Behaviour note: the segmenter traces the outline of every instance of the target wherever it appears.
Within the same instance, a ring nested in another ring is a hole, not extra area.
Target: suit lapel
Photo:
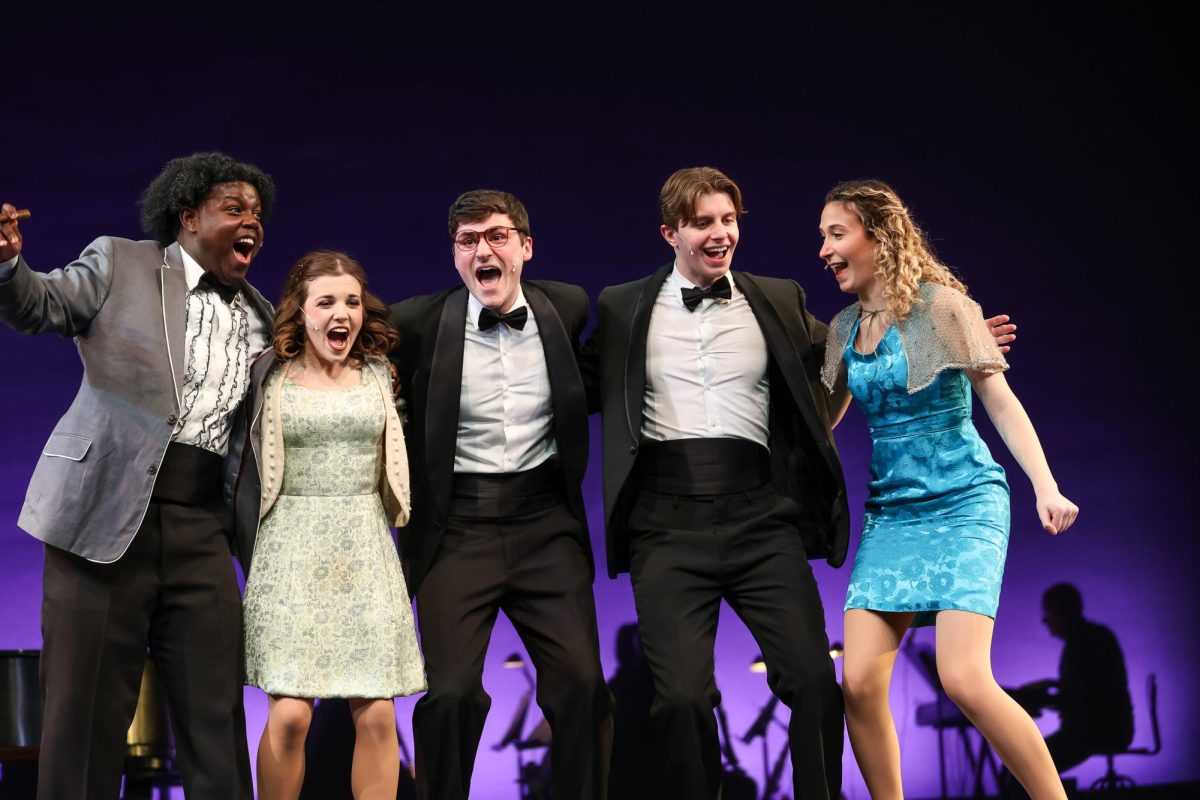
[[[164,249],[163,265],[160,271],[164,325],[169,357],[172,369],[177,407],[181,405],[183,379],[185,368],[186,306],[187,283],[180,253],[180,246],[177,241]]]
[[[271,335],[274,325],[274,312],[272,306],[261,293],[247,282],[243,282],[242,295],[249,301],[248,305],[255,310],[266,327],[267,333],[267,347],[270,348]],[[258,354],[250,354],[254,357]]]
[[[465,340],[465,325],[468,293],[463,287],[451,293],[444,302],[432,355],[426,402],[425,425],[425,454],[433,502],[445,510],[450,494],[457,435]]]
[[[750,276],[732,270],[731,275],[736,286],[746,297],[763,333],[771,356],[776,362],[801,413],[810,429],[815,433],[822,433],[826,428],[817,412],[808,386],[804,364],[799,357],[797,344],[792,338],[777,309]]]
[[[535,316],[539,334],[546,360],[551,389],[556,444],[566,472],[567,486],[576,486],[582,479],[586,463],[587,444],[586,399],[584,387],[572,346],[559,315],[549,300],[541,290],[531,284],[523,284],[523,290],[527,301]]]
[[[633,442],[639,441],[645,400],[647,344],[649,325],[657,296],[673,268],[673,263],[661,268],[652,275],[639,294],[632,316],[625,367],[626,407],[626,419]]]

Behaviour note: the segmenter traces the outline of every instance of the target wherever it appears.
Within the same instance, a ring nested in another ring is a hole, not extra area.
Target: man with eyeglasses
[[[490,701],[482,686],[483,660],[498,611],[503,610],[521,637],[537,671],[537,700],[552,729],[550,752],[556,798],[604,798],[611,736],[611,702],[600,664],[592,583],[594,571],[580,485],[587,462],[588,436],[586,396],[577,360],[580,334],[588,318],[588,298],[580,287],[555,282],[523,280],[522,270],[534,253],[527,212],[519,199],[504,191],[478,190],[465,193],[453,203],[448,216],[453,258],[463,285],[395,304],[390,315],[402,338],[393,355],[410,417],[408,441],[413,479],[412,520],[400,533],[402,557],[417,610],[429,688],[414,711],[418,796],[440,800],[467,797],[476,753]]]

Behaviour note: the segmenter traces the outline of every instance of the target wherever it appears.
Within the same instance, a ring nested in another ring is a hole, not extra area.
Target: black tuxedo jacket
[[[778,491],[796,500],[801,509],[800,531],[810,558],[825,558],[833,566],[840,566],[846,555],[849,521],[844,479],[831,431],[827,393],[820,383],[819,371],[823,362],[826,326],[806,311],[804,292],[796,282],[730,271],[730,278],[745,296],[762,330],[769,351],[770,413],[769,424],[772,473]],[[590,406],[602,412],[605,510],[608,570],[611,577],[629,569],[629,537],[626,523],[637,488],[633,477],[643,417],[648,329],[655,299],[673,267],[670,263],[644,279],[605,289],[598,299],[598,327],[587,347],[586,374]]]
[[[410,591],[414,595],[438,552],[448,514],[458,427],[468,292],[463,285],[453,289],[408,299],[391,307],[391,320],[402,339],[391,355],[400,375],[402,396],[407,404],[408,422],[406,430],[412,485],[412,513],[409,525],[399,530],[401,557],[405,567]],[[586,396],[578,362],[580,335],[588,317],[588,298],[582,288],[558,282],[527,280],[521,282],[526,301],[536,319],[548,369],[554,414],[554,431],[567,503],[581,526],[581,544],[590,565],[592,560],[581,488],[588,457],[588,429]]]

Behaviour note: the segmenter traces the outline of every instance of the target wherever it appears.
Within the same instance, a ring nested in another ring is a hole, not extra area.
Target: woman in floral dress
[[[312,715],[313,698],[348,698],[356,731],[351,783],[355,798],[395,798],[400,769],[393,697],[422,691],[426,684],[409,599],[390,527],[405,525],[409,516],[409,476],[402,429],[393,401],[386,354],[397,340],[382,303],[367,292],[363,268],[343,253],[316,252],[303,257],[290,272],[276,314],[275,346],[252,366],[253,394],[247,404],[250,435],[238,498],[257,502],[257,527],[239,525],[239,549],[248,569],[244,602],[247,681],[269,695],[269,717],[258,748],[258,792],[267,800],[298,797],[303,780],[304,742]]]

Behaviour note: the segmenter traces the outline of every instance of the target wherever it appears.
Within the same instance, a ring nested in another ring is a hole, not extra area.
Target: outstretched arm
[[[76,261],[64,268],[48,273],[34,273],[22,259],[23,237],[19,228],[19,220],[27,216],[7,202],[0,206],[0,321],[21,333],[31,334],[52,331],[68,337],[83,333],[102,305],[111,283],[113,258],[111,240],[102,237],[91,244]]]
[[[1064,531],[1072,525],[1079,511],[1078,507],[1061,494],[1050,470],[1038,438],[1030,419],[1001,372],[987,374],[970,372],[970,379],[975,390],[1006,445],[1030,480],[1035,490],[1037,511],[1044,530],[1053,535]]]

